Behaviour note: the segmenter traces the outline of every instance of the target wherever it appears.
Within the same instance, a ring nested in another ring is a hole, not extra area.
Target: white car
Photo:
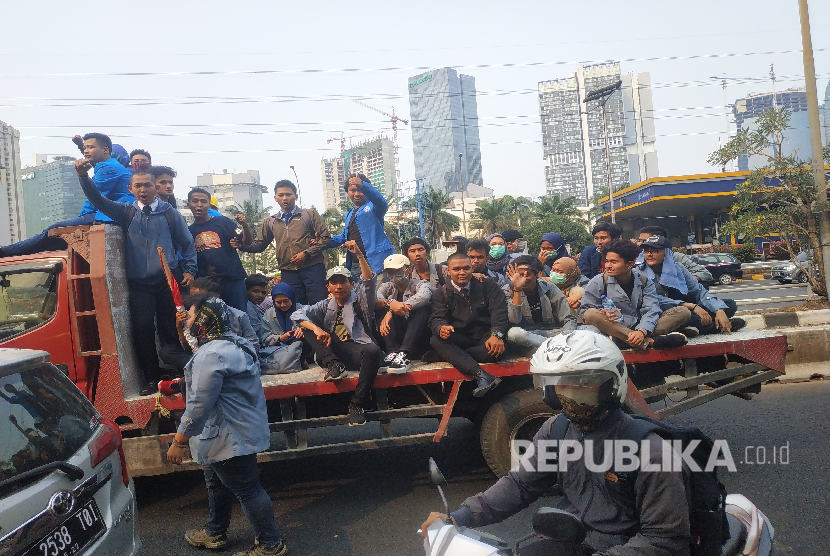
[[[49,354],[44,351],[0,348],[0,505],[0,556],[58,556],[104,554],[133,555],[140,549],[137,531],[134,487],[127,471],[118,425],[105,421],[79,389],[56,367],[49,362]]]

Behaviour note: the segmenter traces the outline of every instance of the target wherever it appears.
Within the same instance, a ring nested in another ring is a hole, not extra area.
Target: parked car
[[[116,554],[135,555],[140,547],[137,532],[134,486],[127,470],[119,427],[115,423],[103,421],[99,413],[71,380],[49,361],[49,353],[40,350],[0,348],[0,428],[2,435],[0,446],[0,555],[7,556]]]
[[[707,269],[712,274],[714,281],[724,285],[732,284],[733,280],[742,278],[741,262],[733,255],[729,253],[705,253],[692,256],[693,260]]]

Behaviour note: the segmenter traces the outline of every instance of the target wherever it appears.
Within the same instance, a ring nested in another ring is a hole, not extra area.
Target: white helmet
[[[569,386],[584,386],[601,385],[611,378],[610,398],[621,404],[626,400],[628,378],[626,366],[619,348],[606,336],[588,330],[581,329],[568,332],[564,332],[545,341],[537,350],[530,361],[530,372],[534,379],[534,384],[542,389],[545,399],[550,403],[553,392],[548,388],[556,385]]]

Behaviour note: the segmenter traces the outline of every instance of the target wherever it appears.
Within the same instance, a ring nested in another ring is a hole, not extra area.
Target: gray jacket
[[[269,448],[270,438],[265,397],[260,378],[260,368],[255,349],[247,340],[231,334],[206,343],[198,348],[184,369],[187,392],[186,407],[177,432],[190,437],[190,450],[194,461],[203,465],[223,461],[233,457],[257,453]]]
[[[560,328],[564,331],[574,330],[578,324],[568,304],[567,299],[557,286],[543,279],[537,279],[537,285],[540,301],[542,317],[542,323],[534,323],[528,300],[525,292],[520,292],[521,304],[516,306],[513,302],[513,291],[511,283],[504,286],[503,290],[507,299],[507,307],[508,319],[511,324],[527,329],[549,329]]]
[[[526,507],[558,483],[564,492],[564,509],[573,513],[585,524],[587,531],[585,542],[604,555],[627,556],[669,556],[689,554],[689,517],[683,472],[638,471],[633,485],[634,499],[624,506],[616,502],[619,495],[614,494],[628,474],[605,473],[588,471],[584,458],[577,461],[568,461],[567,470],[559,472],[529,470],[523,467],[511,472],[485,491],[465,500],[459,509],[452,513],[459,525],[477,527],[501,521]],[[584,434],[571,425],[564,438],[577,441],[592,440],[594,447],[593,462],[603,462],[603,441],[621,437],[631,418],[617,408],[597,430]],[[530,469],[538,469],[540,451],[546,450],[540,443],[551,442],[554,417],[545,422],[533,440],[535,450],[530,458]],[[650,462],[660,465],[664,440],[652,433],[645,438],[650,442]]]
[[[408,284],[403,293],[403,302],[409,304],[413,310],[428,306],[432,297],[432,288],[430,282],[416,278],[410,279]],[[395,299],[397,292],[396,286],[391,282],[385,282],[378,287],[377,294],[377,298],[385,300],[390,299]]]
[[[360,280],[353,290],[343,308],[342,316],[344,324],[354,341],[361,344],[374,343],[371,332],[374,327],[374,310],[376,302],[376,276],[373,276],[370,280]],[[293,321],[310,321],[331,334],[334,330],[338,307],[337,301],[332,297],[318,302],[313,305],[301,306],[290,316]],[[356,306],[361,311],[366,327],[355,313]]]
[[[591,308],[602,310],[601,298],[604,289],[608,290],[605,295],[612,300],[621,313],[620,324],[631,329],[643,329],[652,333],[661,314],[656,288],[653,282],[640,274],[639,270],[632,270],[635,284],[630,298],[614,277],[607,277],[602,273],[592,278],[584,288],[580,309],[580,316],[584,316],[585,311]],[[607,289],[604,284],[604,277],[607,281]]]

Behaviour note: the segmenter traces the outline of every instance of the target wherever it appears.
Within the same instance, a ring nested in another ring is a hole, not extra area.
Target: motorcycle
[[[541,507],[536,510],[532,519],[532,532],[516,541],[511,545],[502,539],[490,534],[437,519],[427,529],[423,543],[426,556],[539,556],[543,555],[570,556],[589,554],[581,543],[585,540],[586,530],[580,519],[572,513],[557,508]],[[771,556],[774,529],[768,518],[748,499],[741,494],[729,494],[726,498],[726,508],[729,536],[722,546],[720,556]],[[429,458],[428,466],[431,483],[436,486],[442,501],[445,515],[449,515],[449,506],[443,490],[446,480],[433,458]]]

